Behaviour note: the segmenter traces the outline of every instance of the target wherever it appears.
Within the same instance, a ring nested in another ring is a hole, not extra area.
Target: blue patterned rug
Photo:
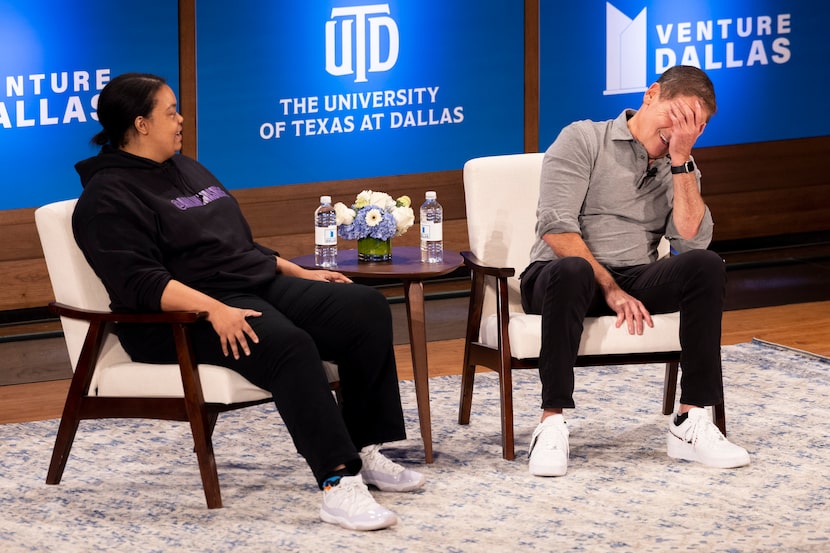
[[[61,485],[47,486],[44,481],[58,420],[0,426],[0,551],[238,552],[257,551],[506,551],[522,548],[544,551],[627,552],[688,551],[830,551],[830,445],[827,416],[830,403],[830,362],[761,342],[723,347],[729,437],[749,449],[753,464],[742,469],[722,471],[668,459],[665,453],[665,417],[659,414],[663,367],[610,367],[577,369],[577,409],[570,413],[571,458],[568,476],[548,480],[528,475],[525,458],[530,433],[538,419],[539,383],[534,370],[515,373],[517,461],[501,460],[496,380],[491,373],[478,375],[471,426],[456,425],[459,377],[430,379],[436,463],[424,467],[419,438],[391,445],[385,452],[403,462],[417,465],[428,477],[427,487],[414,494],[377,494],[381,503],[399,513],[400,523],[390,530],[357,534],[320,522],[318,515],[320,497],[305,463],[298,457],[273,407],[261,406],[221,416],[216,432],[215,447],[225,509],[207,511],[188,429],[185,424],[153,421],[88,421],[81,424]],[[400,383],[410,437],[419,437],[412,382]]]

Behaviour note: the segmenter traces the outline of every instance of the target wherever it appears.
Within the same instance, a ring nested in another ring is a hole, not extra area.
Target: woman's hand
[[[283,258],[277,257],[276,262],[277,271],[288,276],[292,276],[312,280],[343,283],[352,283],[350,279],[341,273],[323,269],[307,269],[299,266],[294,263]]]
[[[353,282],[347,277],[341,273],[324,269],[316,270],[302,269],[303,273],[302,278],[332,282],[347,283]]]
[[[248,322],[246,318],[261,316],[261,312],[255,310],[233,307],[225,304],[176,280],[170,280],[164,290],[161,299],[161,306],[163,311],[203,311],[209,313],[207,318],[220,340],[222,350],[225,356],[232,354],[235,359],[239,359],[241,354],[250,355],[249,339],[254,343],[258,343],[258,337]]]
[[[239,360],[241,353],[249,357],[251,352],[248,338],[255,344],[259,342],[258,336],[247,321],[247,317],[258,317],[263,314],[259,311],[234,307],[218,302],[215,307],[208,312],[208,320],[219,337],[223,353],[226,357],[231,353],[235,359]]]

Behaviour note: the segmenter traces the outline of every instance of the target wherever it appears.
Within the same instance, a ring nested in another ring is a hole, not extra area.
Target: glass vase
[[[387,262],[392,260],[392,253],[391,238],[384,240],[369,237],[363,238],[357,240],[358,261],[365,262]]]

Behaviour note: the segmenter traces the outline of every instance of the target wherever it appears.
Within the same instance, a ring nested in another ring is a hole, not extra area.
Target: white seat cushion
[[[680,351],[679,334],[680,317],[678,312],[653,315],[654,328],[646,327],[642,335],[630,335],[625,325],[615,328],[616,316],[591,317],[586,318],[578,355],[599,355],[653,352]],[[538,358],[541,346],[541,315],[531,315],[518,312],[511,312],[508,330],[512,357],[523,359]],[[480,333],[480,342],[489,347],[496,349],[498,342],[498,331],[497,318],[494,313],[483,320]]]
[[[178,364],[149,364],[126,361],[103,366],[99,365],[96,370],[90,395],[96,395],[102,397],[147,397],[164,398],[184,396]],[[267,399],[272,396],[269,392],[256,386],[234,371],[224,367],[206,364],[200,364],[198,368],[205,402],[210,403],[229,404]],[[323,366],[329,382],[340,380],[337,364],[323,361]]]
[[[97,388],[89,394],[105,397],[149,397],[164,398],[184,396],[178,364],[151,364],[132,362],[124,362],[97,368],[95,377]],[[205,402],[225,404],[253,401],[270,398],[270,393],[254,385],[233,370],[213,365],[201,364],[198,368]]]

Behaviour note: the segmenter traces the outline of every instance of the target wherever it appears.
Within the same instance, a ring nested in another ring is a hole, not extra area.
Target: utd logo
[[[367,82],[367,72],[382,72],[391,70],[397,61],[399,50],[399,34],[396,22],[390,16],[389,4],[374,4],[369,5],[333,8],[331,14],[331,20],[327,21],[325,27],[326,72],[335,76],[355,75],[355,82]],[[338,51],[338,33],[340,38]]]

